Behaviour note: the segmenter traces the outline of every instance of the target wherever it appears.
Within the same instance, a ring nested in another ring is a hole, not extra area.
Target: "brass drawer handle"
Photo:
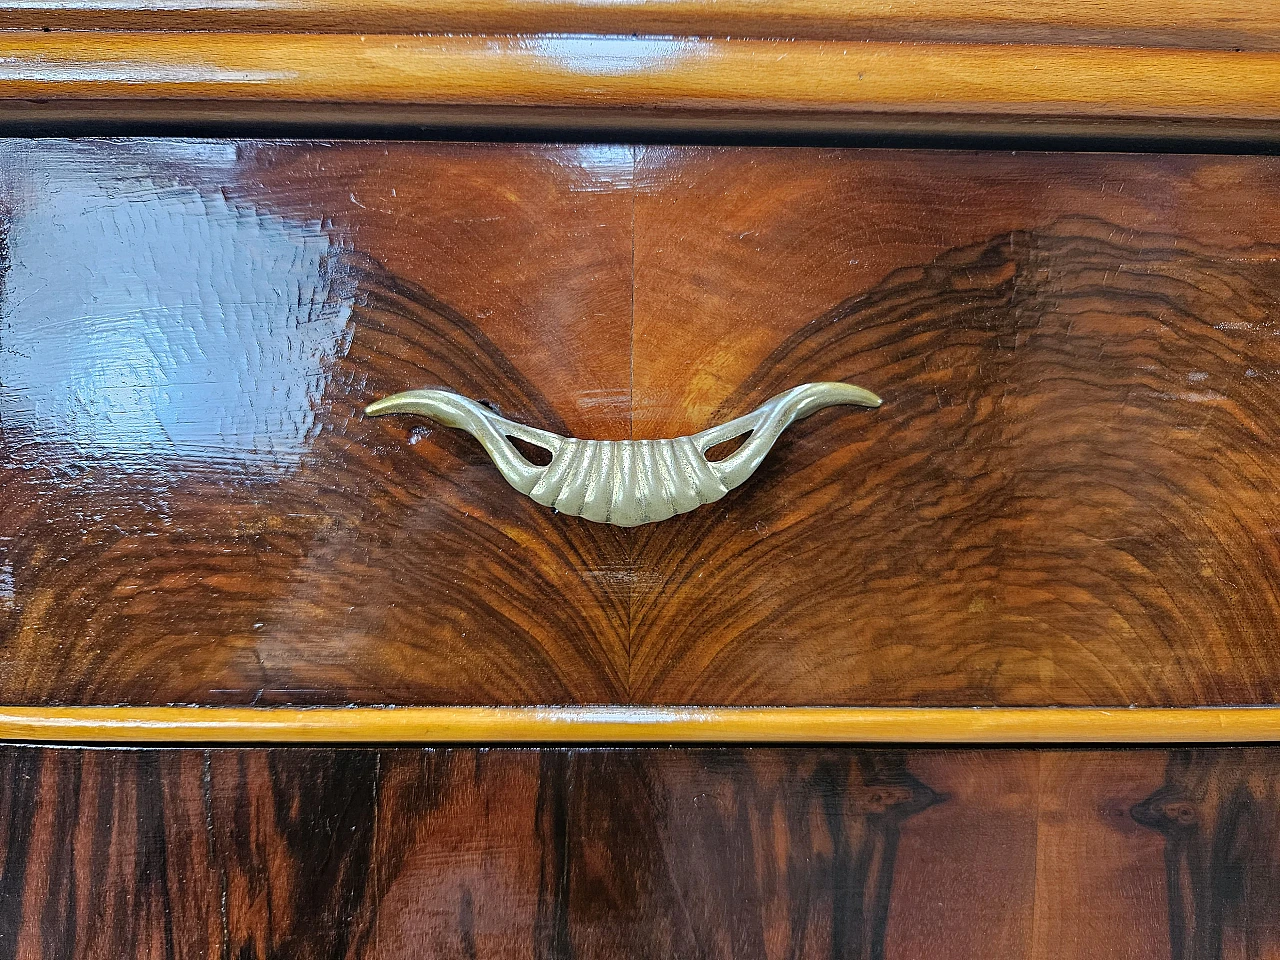
[[[372,416],[401,412],[428,417],[444,425],[465,430],[478,439],[505,479],[517,490],[562,513],[624,527],[659,521],[720,499],[751,476],[788,425],[825,407],[847,404],[878,408],[881,398],[860,387],[837,382],[816,382],[799,386],[773,397],[753,412],[694,435],[675,439],[603,441],[570,438],[505,419],[474,400],[447,391],[428,389],[405,391],[372,403],[364,411]],[[509,438],[519,439],[551,452],[551,462],[543,467],[529,462],[516,448]],[[710,447],[749,433],[743,445],[722,460],[708,461],[704,455]]]

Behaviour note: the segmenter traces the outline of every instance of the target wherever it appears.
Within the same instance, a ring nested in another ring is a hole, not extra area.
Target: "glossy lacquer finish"
[[[1280,755],[1275,749],[890,751],[839,749],[359,749],[81,750],[7,746],[0,751],[0,956],[387,958],[437,957],[546,958],[1009,958],[1104,960],[1266,958],[1280,950],[1277,915]]]
[[[1267,158],[451,144],[7,141],[3,146],[3,283],[0,289],[0,595],[4,613],[0,700],[20,704],[541,703],[1193,705],[1280,701],[1280,502],[1273,470],[1280,432],[1278,328],[1280,164]],[[504,417],[559,434],[608,440],[686,436],[748,412],[784,389],[819,379],[856,383],[885,398],[879,410],[824,411],[789,428],[749,483],[696,512],[626,532],[559,515],[512,492],[471,437],[408,418],[362,416],[369,401],[408,388],[441,387],[493,403]]]
[[[626,602],[608,572],[626,570],[624,545],[614,531],[568,525],[507,491],[474,441],[450,431],[363,417],[367,401],[412,385],[448,385],[557,430],[620,438],[629,435],[631,199],[611,184],[630,175],[630,149],[282,145],[167,141],[122,143],[10,142],[4,146],[5,258],[2,353],[6,638],[0,698],[28,702],[395,702],[613,700],[625,686]]]

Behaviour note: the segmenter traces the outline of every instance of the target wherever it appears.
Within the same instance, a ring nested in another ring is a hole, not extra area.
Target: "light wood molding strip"
[[[602,707],[228,708],[206,707],[0,707],[0,739],[48,742],[652,742],[955,743],[1067,743],[1280,742],[1280,707],[1190,708],[1094,708]]]
[[[0,0],[0,23],[10,28],[95,29],[247,30],[388,33],[633,34],[851,40],[928,40],[1264,49],[1280,47],[1280,8],[1257,0],[1048,0],[1031,4],[1015,0],[647,0],[405,0],[153,0],[87,0],[72,5],[54,0]]]
[[[65,118],[67,106],[78,102],[109,103],[126,112],[130,103],[154,112],[159,100],[172,118],[199,115],[193,106],[216,104],[232,120],[238,103],[255,118],[264,104],[280,106],[284,115],[303,105],[347,108],[346,119],[376,118],[378,109],[398,110],[400,119],[480,121],[490,112],[507,117],[522,110],[564,110],[568,115],[625,122],[661,114],[731,118],[743,129],[752,129],[755,117],[839,124],[928,116],[933,123],[993,125],[1004,121],[1165,124],[1166,134],[1254,124],[1273,130],[1280,117],[1280,53],[1095,47],[656,38],[230,34],[222,33],[0,33],[0,100],[26,105],[23,115]]]

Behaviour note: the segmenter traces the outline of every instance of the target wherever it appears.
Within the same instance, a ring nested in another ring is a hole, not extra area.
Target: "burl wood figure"
[[[240,704],[1207,705],[1276,703],[1280,686],[1271,640],[1280,633],[1280,508],[1272,466],[1280,440],[1277,229],[1263,214],[1277,178],[1268,158],[370,144],[161,143],[6,145],[0,482],[2,702],[18,704]],[[711,505],[627,531],[559,514],[512,491],[472,437],[416,419],[365,416],[368,403],[409,388],[444,387],[541,431],[604,441],[686,436],[750,412],[776,394],[813,380],[857,384],[885,398],[881,408],[818,412],[787,430],[750,480]]]

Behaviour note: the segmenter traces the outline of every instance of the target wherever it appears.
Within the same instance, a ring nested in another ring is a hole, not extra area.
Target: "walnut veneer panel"
[[[1280,165],[1271,159],[869,151],[653,149],[640,155],[636,220],[635,429],[640,436],[676,434],[742,411],[791,384],[828,378],[858,383],[885,398],[880,410],[820,415],[788,432],[752,482],[712,507],[638,534],[646,567],[632,601],[631,693],[638,699],[672,703],[1119,704],[1274,703],[1280,693],[1280,489],[1275,468],[1280,448]]]
[[[631,199],[613,181],[630,170],[630,149],[372,144],[281,144],[214,141],[11,141],[0,146],[2,313],[0,320],[0,548],[3,552],[0,699],[9,702],[487,702],[610,701],[624,696],[627,610],[613,583],[598,572],[626,567],[625,543],[611,528],[566,524],[508,489],[470,438],[421,426],[397,430],[360,414],[368,400],[412,385],[445,384],[565,431],[629,434]]]
[[[1275,221],[1280,165],[1268,158],[631,147],[189,141],[6,141],[0,222],[0,702],[15,704],[270,704],[1166,705],[1274,704],[1280,700],[1280,503],[1273,470],[1280,436],[1280,228]],[[790,428],[754,478],[720,502],[651,527],[622,531],[551,513],[509,489],[471,438],[417,419],[361,417],[368,400],[412,386],[444,386],[496,403],[508,417],[559,432],[601,438],[676,436],[747,411],[776,391],[816,378],[855,381],[886,398],[881,409],[827,411]]]
[[[1280,947],[1277,909],[1280,754],[1275,748],[1158,750],[548,749],[61,749],[0,747],[0,952],[3,956],[389,958],[436,956],[523,958],[861,958],[892,957],[1178,960],[1274,956]]]

